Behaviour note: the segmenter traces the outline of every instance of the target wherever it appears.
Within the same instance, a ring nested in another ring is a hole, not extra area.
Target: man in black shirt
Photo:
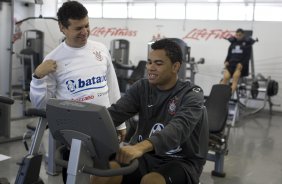
[[[238,82],[241,76],[243,69],[248,67],[249,59],[250,61],[251,51],[251,45],[253,44],[252,40],[247,41],[249,40],[245,37],[245,33],[243,29],[240,28],[236,30],[236,32],[235,37],[228,39],[231,43],[228,49],[228,53],[224,63],[225,69],[224,68],[223,80],[220,82],[223,84],[228,84],[230,79],[232,78],[232,86],[231,84],[232,93],[237,90],[236,89],[238,84]]]
[[[172,183],[183,184],[197,184],[205,163],[208,149],[208,126],[205,113],[203,92],[201,88],[190,83],[179,80],[177,74],[182,62],[182,53],[180,48],[176,43],[169,39],[162,39],[152,44],[152,51],[150,52],[148,61],[146,65],[147,71],[147,79],[142,79],[133,84],[123,97],[114,104],[108,108],[114,123],[118,125],[137,114],[139,114],[139,119],[136,132],[130,140],[129,145],[121,147],[116,156],[116,161],[111,163],[111,167],[120,167],[120,165],[129,163],[134,159],[139,159],[139,167],[132,173],[127,175],[107,178],[97,177],[92,178],[95,184],[100,183],[145,184],[149,183],[160,184]]]

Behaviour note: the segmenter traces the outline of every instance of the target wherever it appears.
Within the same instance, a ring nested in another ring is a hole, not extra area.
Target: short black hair
[[[243,33],[244,35],[245,31],[241,28],[238,28],[236,31],[236,33]]]
[[[59,9],[57,13],[58,21],[60,23],[65,27],[68,28],[69,24],[70,26],[69,19],[73,19],[78,20],[85,18],[87,15],[88,17],[88,12],[86,8],[80,3],[76,1],[68,1],[64,3],[63,4]]]
[[[183,59],[182,56],[182,51],[180,47],[177,43],[170,39],[166,38],[159,40],[155,42],[151,45],[151,47],[153,50],[157,50],[161,49],[165,50],[166,55],[169,57],[172,63],[180,62],[181,65]]]

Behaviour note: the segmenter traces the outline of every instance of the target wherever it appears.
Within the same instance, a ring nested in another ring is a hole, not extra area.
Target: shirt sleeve
[[[244,66],[247,64],[248,64],[248,63],[250,59],[252,50],[252,46],[250,45],[246,45],[248,46],[245,46],[243,53],[244,51],[243,55],[244,54],[242,59],[240,63]]]
[[[231,51],[231,44],[228,48],[228,52],[226,58],[224,62],[227,62],[225,61],[229,62],[230,61]]]
[[[123,122],[127,120],[135,115],[139,112],[139,104],[140,104],[137,96],[138,96],[139,91],[138,88],[138,82],[131,85],[131,86],[121,98],[115,103],[111,105],[112,106],[108,108],[109,113],[110,113],[114,123],[115,123],[116,126],[120,125]]]
[[[107,55],[108,61],[107,79],[108,84],[109,94],[109,98],[110,104],[116,103],[120,98],[121,97],[116,74],[113,65],[110,54],[108,52],[108,57]],[[126,128],[126,126],[125,122],[116,127],[117,130],[121,130]]]
[[[203,96],[202,92],[197,92],[193,91],[190,92],[184,97],[181,105],[174,116],[164,128],[162,131],[155,132],[152,136],[147,139],[153,144],[155,153],[158,154],[165,154],[166,152],[176,148],[184,143],[187,139],[191,139],[191,135],[195,128],[202,118],[203,108]]]
[[[32,78],[30,85],[30,99],[33,106],[37,108],[44,109],[46,108],[46,104],[48,99],[54,97],[55,97],[56,89],[57,84],[53,74],[49,74],[41,79],[37,79],[33,77]]]

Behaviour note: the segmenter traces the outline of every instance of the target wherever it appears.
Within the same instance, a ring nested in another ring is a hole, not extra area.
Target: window
[[[255,21],[282,21],[282,2],[274,1],[270,3],[266,1],[268,0],[256,2],[249,0],[201,0],[197,1],[187,0],[176,0],[175,2],[172,0],[77,0],[84,4],[88,11],[90,18],[120,18],[155,19],[176,19],[180,20],[183,19],[206,20],[226,20]],[[57,7],[59,8],[66,0],[57,0]]]
[[[127,3],[104,3],[103,6],[103,17],[106,18],[127,18]]]
[[[131,18],[143,18],[154,19],[155,17],[155,8],[154,3],[131,3],[133,4],[129,4],[128,11],[128,17]]]
[[[254,20],[257,21],[282,21],[282,4],[271,5],[263,4],[256,4],[255,11],[255,15]]]
[[[95,3],[91,4],[84,4],[84,5],[88,11],[88,16],[91,18],[102,18],[102,4],[100,3],[93,4]]]
[[[156,6],[156,18],[161,19],[185,19],[185,4],[183,3],[158,3]]]
[[[253,20],[253,4],[249,3],[250,4],[246,5],[243,3],[221,3],[219,7],[219,20]]]
[[[216,3],[202,4],[204,3],[189,3],[191,4],[187,4],[186,9],[186,19],[190,19],[207,20],[217,20],[217,17],[218,7]]]

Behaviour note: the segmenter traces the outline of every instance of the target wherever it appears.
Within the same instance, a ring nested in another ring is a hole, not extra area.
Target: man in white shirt
[[[33,105],[37,108],[45,108],[47,100],[51,98],[65,99],[70,100],[79,101],[101,105],[108,107],[120,98],[120,93],[115,71],[111,59],[108,49],[101,43],[89,40],[88,39],[90,33],[88,13],[87,9],[80,3],[75,1],[70,1],[64,3],[57,13],[60,31],[65,35],[66,39],[45,57],[44,61],[35,69],[30,86],[30,98]],[[124,123],[117,128],[121,141],[125,138],[126,128]]]

